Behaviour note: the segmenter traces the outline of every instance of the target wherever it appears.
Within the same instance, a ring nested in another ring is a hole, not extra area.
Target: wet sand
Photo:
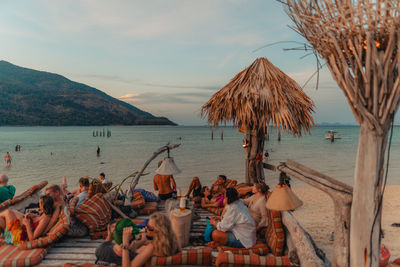
[[[328,241],[334,228],[333,227],[333,203],[327,194],[313,187],[294,187],[293,190],[296,194],[303,202],[303,206],[294,211],[294,215],[300,223],[310,234],[316,243],[327,255],[330,260],[332,259],[333,251],[333,241]],[[391,254],[391,261],[399,257],[400,257],[400,227],[392,227],[391,224],[395,222],[400,223],[400,185],[388,185],[386,188],[383,201],[383,205],[382,228],[384,232],[384,237],[382,240],[382,244],[388,248]]]

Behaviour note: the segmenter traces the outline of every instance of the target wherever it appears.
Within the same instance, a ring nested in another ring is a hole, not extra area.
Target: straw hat
[[[271,194],[266,203],[266,208],[272,210],[284,211],[287,210],[293,210],[301,206],[303,203],[293,192],[287,185],[283,184],[284,185],[278,185],[275,189]]]

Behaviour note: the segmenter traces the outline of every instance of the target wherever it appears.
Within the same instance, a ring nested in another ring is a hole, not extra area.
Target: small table
[[[192,211],[188,209],[185,209],[185,211],[180,211],[180,209],[172,209],[169,215],[171,220],[172,228],[174,231],[177,237],[179,243],[181,247],[186,247],[189,243],[190,233],[192,221]]]

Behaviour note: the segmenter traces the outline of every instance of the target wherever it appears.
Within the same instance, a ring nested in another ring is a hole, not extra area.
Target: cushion
[[[268,210],[267,209],[268,220],[268,224],[266,232],[266,236],[265,236],[268,247],[270,248],[272,253],[276,256],[282,256],[284,252],[285,242],[285,232],[284,232],[282,220],[280,211]],[[266,196],[269,197],[269,194]]]
[[[94,180],[90,183],[88,193],[87,199],[89,199],[93,197],[95,195],[99,193],[106,193],[112,186],[112,182],[104,183],[103,183],[97,179],[95,180]]]
[[[226,188],[232,188],[236,186],[237,184],[237,180],[232,180],[228,182]]]
[[[245,248],[239,248],[225,247],[227,246],[218,247],[223,251],[229,251],[233,253],[234,254],[244,255],[248,255],[252,253],[256,254],[260,256],[264,256],[268,254],[269,252],[269,248],[264,244],[257,244],[252,247],[247,249]]]
[[[87,235],[88,235],[88,227],[87,227],[81,222],[74,217],[71,217],[71,226],[67,234],[65,234],[69,237],[83,237]]]
[[[18,267],[31,266],[36,265],[40,263],[47,253],[48,249],[46,248],[37,248],[28,250],[24,250],[20,247],[6,244],[0,246],[0,266],[7,267]]]
[[[107,230],[103,231],[89,233],[89,235],[92,240],[105,239],[107,238]]]
[[[30,188],[21,194],[17,196],[16,196],[12,199],[7,200],[1,203],[0,206],[0,211],[1,211],[7,208],[12,205],[14,205],[18,203],[31,196],[45,187],[48,183],[47,181],[44,181]]]
[[[225,252],[221,251],[218,255],[216,261],[216,266],[221,267],[242,267],[265,266],[291,266],[289,258],[286,256],[281,257],[269,256],[260,256],[255,254],[249,255],[242,255],[234,254],[230,252]]]
[[[145,205],[145,199],[143,195],[142,195],[140,191],[135,191],[133,194],[131,203],[131,207],[136,211],[144,207]]]
[[[97,232],[106,230],[107,226],[111,219],[111,208],[108,202],[104,199],[103,194],[99,193],[86,201],[77,208],[75,210],[75,217],[79,220],[89,228],[89,233]]]
[[[176,254],[172,256],[164,257],[158,257],[154,256],[146,263],[146,267],[155,266],[164,266],[171,265],[169,266],[183,265],[187,265],[208,266],[212,265],[211,260],[211,249],[207,248],[200,249],[196,249],[187,251],[183,251]]]
[[[139,215],[149,215],[157,211],[158,204],[156,203],[158,202],[149,202],[145,203],[145,206],[137,211]]]
[[[45,237],[41,237],[32,241],[26,241],[22,243],[20,247],[23,249],[31,249],[35,248],[46,247],[54,243],[60,239],[62,237],[67,234],[70,228],[71,222],[68,210],[65,206],[65,208],[61,210],[59,218],[55,225],[54,225],[46,235]]]

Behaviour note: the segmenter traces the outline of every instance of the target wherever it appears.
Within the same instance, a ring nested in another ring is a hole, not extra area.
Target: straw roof
[[[305,94],[297,83],[265,58],[257,58],[250,66],[239,73],[224,87],[219,91],[213,95],[209,101],[203,105],[201,113],[202,117],[208,116],[208,123],[216,127],[222,122],[225,123],[231,121],[236,125],[243,127],[249,130],[254,130],[258,132],[268,130],[270,122],[276,127],[284,129],[283,131],[290,132],[294,135],[301,136],[303,129],[309,132],[310,128],[315,125],[310,112],[314,112],[314,105],[311,99]]]

